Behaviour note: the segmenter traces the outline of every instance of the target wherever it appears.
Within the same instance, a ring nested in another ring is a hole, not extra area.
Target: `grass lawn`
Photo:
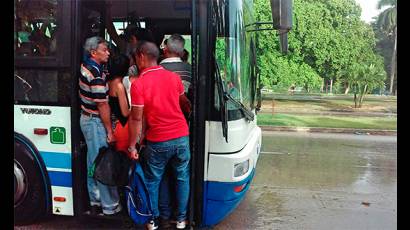
[[[397,130],[397,117],[351,117],[329,116],[307,115],[300,115],[278,114],[263,114],[259,113],[258,116],[258,125],[284,126],[297,127],[315,127],[338,128],[344,128],[367,129]]]

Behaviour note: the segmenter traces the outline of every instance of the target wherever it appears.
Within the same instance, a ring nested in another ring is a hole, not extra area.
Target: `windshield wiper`
[[[234,98],[228,93],[224,92],[224,98],[226,101],[230,100],[234,105],[240,109],[245,116],[245,117],[248,121],[252,121],[254,120],[254,116],[253,112],[252,112],[245,107],[241,102]]]
[[[214,59],[215,63],[216,73],[216,81],[218,90],[219,98],[220,110],[221,114],[222,126],[223,135],[225,138],[226,142],[228,142],[228,117],[227,102],[230,101],[244,114],[245,118],[249,121],[253,121],[255,116],[253,112],[249,110],[239,101],[233,97],[228,93],[224,90],[224,88],[221,75],[220,76],[220,71],[219,66],[216,60],[217,59]]]
[[[226,103],[227,100],[225,95],[226,93],[224,89],[224,88],[221,75],[220,76],[220,71],[219,66],[215,57],[214,55],[214,60],[216,72],[216,80],[219,98],[219,105],[221,114],[222,128],[223,136],[224,136],[227,143],[228,143],[228,113]]]

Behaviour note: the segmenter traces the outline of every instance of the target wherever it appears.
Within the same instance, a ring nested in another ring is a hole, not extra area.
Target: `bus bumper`
[[[222,182],[206,181],[205,185],[207,197],[204,201],[205,212],[204,213],[202,225],[205,226],[212,226],[218,223],[222,220],[228,215],[237,207],[244,197],[249,187],[255,172],[255,169],[253,169],[249,176],[242,180],[237,182]]]

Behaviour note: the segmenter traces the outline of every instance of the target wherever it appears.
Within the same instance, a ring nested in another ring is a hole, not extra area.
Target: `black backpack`
[[[99,153],[94,162],[94,173],[93,175],[95,179],[102,183],[106,185],[113,186],[124,186],[128,185],[129,179],[129,172],[132,162],[128,157],[126,153],[122,151],[116,151],[113,146],[109,146],[100,148]]]

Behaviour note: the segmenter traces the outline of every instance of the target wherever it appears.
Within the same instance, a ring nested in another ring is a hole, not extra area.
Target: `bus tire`
[[[15,141],[14,168],[14,224],[21,225],[29,224],[38,219],[46,214],[47,210],[46,189],[39,164],[37,162],[34,155],[31,154],[29,149],[24,144],[19,141]]]

